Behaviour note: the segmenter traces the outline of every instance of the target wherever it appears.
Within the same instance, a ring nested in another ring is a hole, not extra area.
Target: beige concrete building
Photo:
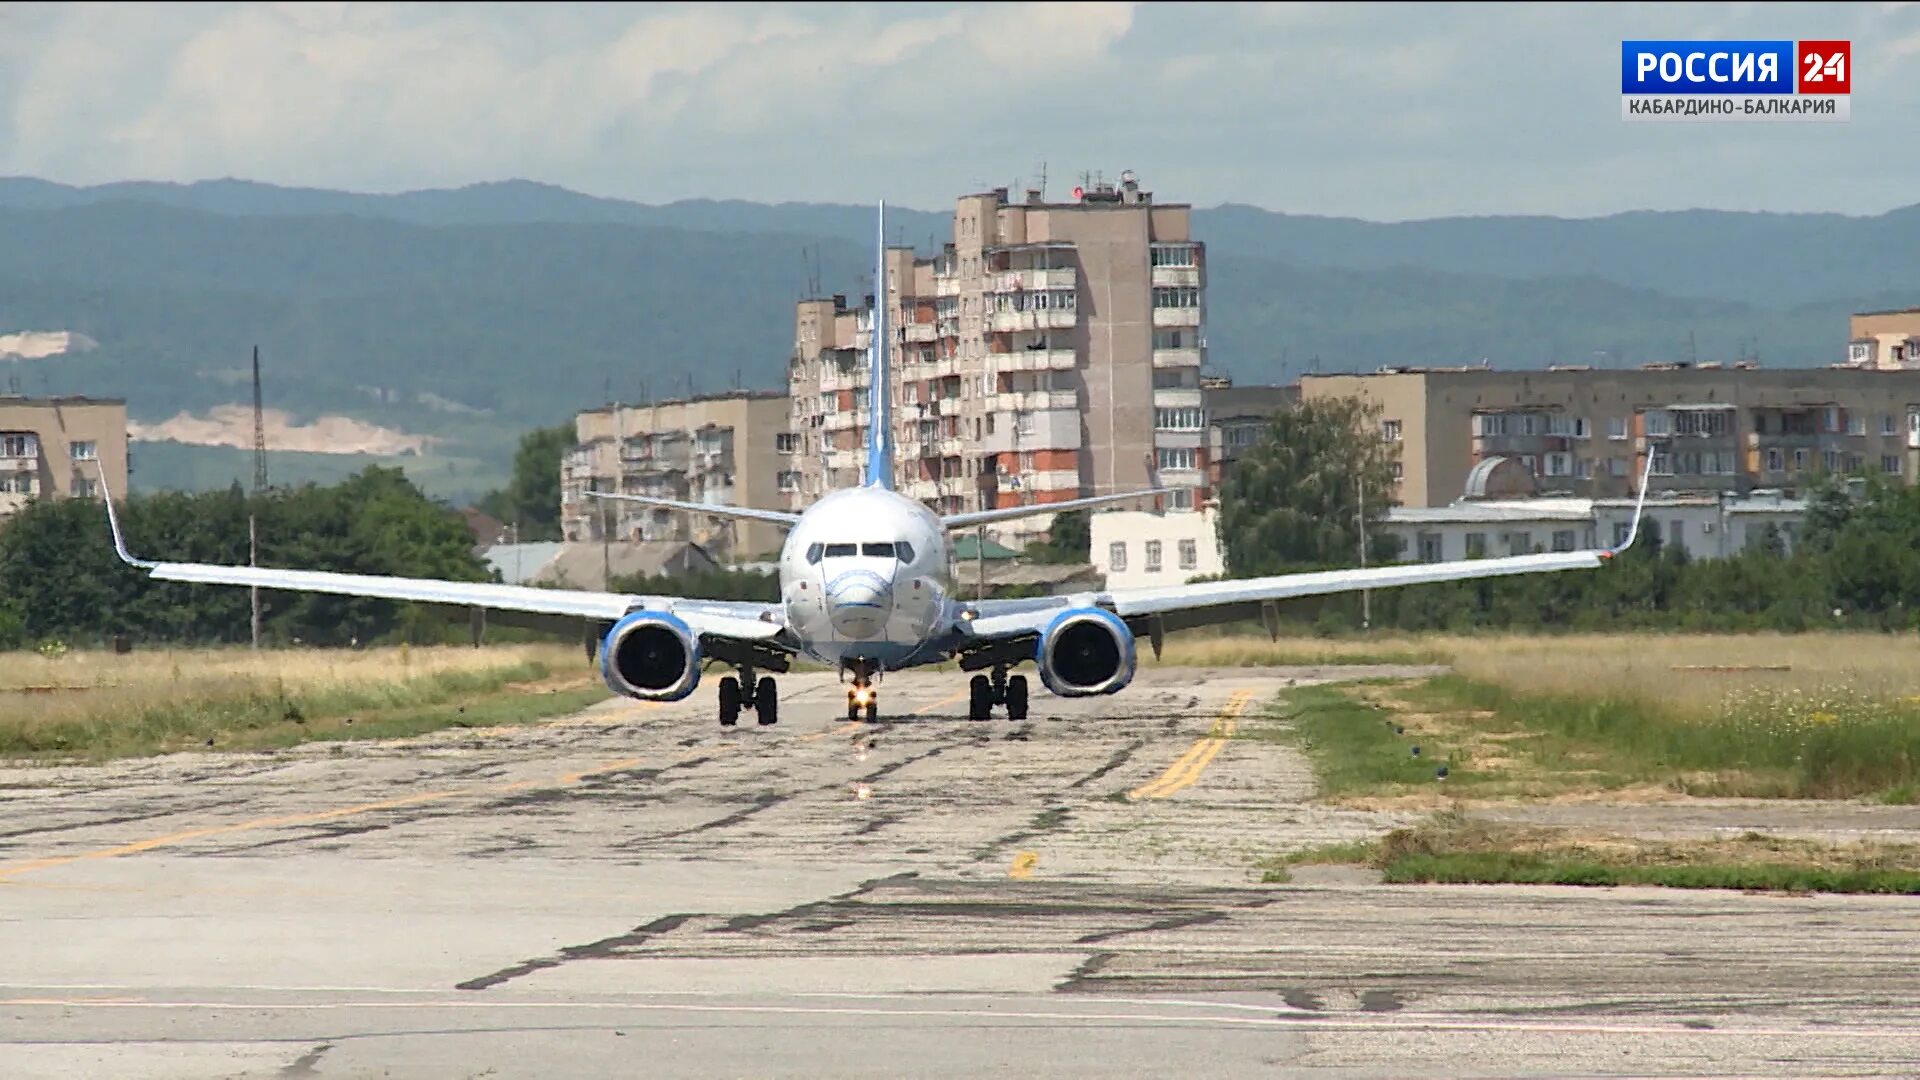
[[[1850,317],[1848,365],[1886,370],[1920,368],[1920,309],[1859,313]]]
[[[1191,239],[1187,205],[1155,204],[1129,173],[1118,184],[1088,184],[1068,203],[1051,203],[1031,189],[1018,204],[1002,189],[957,199],[952,240],[938,257],[918,260],[908,247],[888,250],[884,291],[890,314],[896,480],[900,490],[942,513],[1048,503],[1150,485],[1149,466],[1157,467],[1173,507],[1197,507],[1206,496],[1208,446],[1200,373],[1204,358],[1205,247]],[[787,506],[800,509],[830,489],[857,483],[865,465],[868,336],[871,298],[854,307],[841,296],[799,302],[789,374],[792,432],[799,438],[800,481]],[[1011,542],[1047,529],[1044,515],[996,530]]]
[[[1409,507],[1444,506],[1459,498],[1557,493],[1591,498],[1622,497],[1635,486],[1646,453],[1654,453],[1652,491],[1745,493],[1757,488],[1797,489],[1818,475],[1865,469],[1912,480],[1920,463],[1920,368],[1908,370],[1843,366],[1807,369],[1758,369],[1752,365],[1666,364],[1633,370],[1549,369],[1544,371],[1420,368],[1389,369],[1370,375],[1303,376],[1303,399],[1356,394],[1380,406],[1380,434],[1400,447],[1398,502]]]
[[[77,397],[33,398],[0,396],[0,518],[13,514],[33,498],[99,497],[102,472],[115,498],[124,498],[128,490],[128,448],[126,407],[123,400]]]
[[[561,523],[567,541],[598,540],[609,527],[615,537],[628,540],[691,540],[732,559],[755,559],[777,552],[785,536],[777,525],[700,516],[587,497],[587,491],[612,491],[726,505],[779,509],[784,505],[783,488],[798,488],[793,448],[798,442],[787,430],[788,398],[776,392],[738,391],[644,405],[624,405],[585,411],[576,416],[577,446],[563,459]]]
[[[1216,489],[1231,469],[1236,458],[1257,442],[1269,426],[1274,415],[1297,404],[1300,398],[1300,386],[1253,385],[1236,387],[1226,382],[1205,387],[1209,429],[1210,484]]]

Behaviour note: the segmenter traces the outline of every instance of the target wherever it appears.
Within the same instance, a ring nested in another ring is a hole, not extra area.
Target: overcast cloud
[[[1719,208],[1875,213],[1920,199],[1920,4],[1319,5],[995,4],[458,5],[334,4],[0,4],[0,172],[75,183],[239,177],[281,184],[386,192],[521,177],[648,203],[692,197],[899,203],[936,210],[964,191],[1030,180],[1044,161],[1056,196],[1083,170],[1133,170],[1163,199],[1384,219],[1491,213],[1601,214],[1631,209]],[[1847,38],[1853,42],[1853,119],[1846,124],[1624,123],[1619,116],[1618,59],[1621,38]]]

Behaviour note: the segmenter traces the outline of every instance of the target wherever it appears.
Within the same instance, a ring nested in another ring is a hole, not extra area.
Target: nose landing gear
[[[850,723],[859,721],[863,712],[866,722],[877,722],[878,708],[876,683],[878,674],[878,668],[865,663],[842,668],[843,677],[850,669],[853,675],[853,682],[847,692],[847,718]]]

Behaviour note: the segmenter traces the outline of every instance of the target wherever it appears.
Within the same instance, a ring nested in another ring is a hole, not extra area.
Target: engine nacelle
[[[1066,697],[1087,696],[1116,693],[1130,683],[1137,667],[1134,635],[1120,618],[1100,608],[1076,608],[1063,612],[1052,621],[1040,635],[1035,647],[1035,659],[1043,684],[1054,694]]]
[[[608,632],[600,647],[601,674],[607,686],[620,695],[647,700],[674,701],[687,697],[697,687],[701,666],[699,638],[684,621],[667,612],[635,611],[621,618]]]

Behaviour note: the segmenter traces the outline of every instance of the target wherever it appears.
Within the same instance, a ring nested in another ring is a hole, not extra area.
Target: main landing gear
[[[1025,675],[1008,676],[1006,666],[995,666],[991,678],[985,674],[975,674],[970,680],[969,709],[969,720],[990,720],[994,705],[1005,705],[1009,720],[1018,721],[1026,719],[1028,712],[1028,685]]]
[[[724,727],[735,726],[742,708],[756,711],[758,723],[763,726],[775,724],[778,719],[778,691],[776,681],[770,677],[757,677],[751,668],[741,668],[739,679],[732,676],[721,678],[719,686],[719,722]]]

